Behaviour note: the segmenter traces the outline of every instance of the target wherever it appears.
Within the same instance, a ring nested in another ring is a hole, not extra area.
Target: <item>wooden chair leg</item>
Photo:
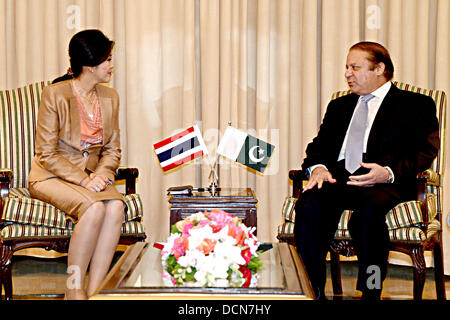
[[[422,247],[417,247],[412,249],[410,256],[412,258],[414,275],[413,276],[413,300],[422,300],[422,296],[426,277],[426,266],[424,256],[424,251]]]
[[[12,280],[11,265],[10,263],[7,267],[8,271],[7,269],[6,272],[2,272],[1,279],[5,293],[5,300],[12,300]]]
[[[445,282],[444,275],[443,259],[441,243],[439,241],[435,243],[433,250],[434,263],[435,275],[435,280],[436,292],[437,300],[446,300]]]
[[[340,267],[340,259],[339,254],[335,252],[332,250],[330,250],[330,259],[331,275],[333,291],[334,295],[340,295],[343,293],[342,288],[341,276]]]
[[[12,261],[13,251],[10,246],[4,244],[0,241],[0,280],[5,292],[5,300],[12,300],[12,275],[11,270],[12,266],[11,265]],[[0,285],[0,291],[1,287]],[[1,296],[1,291],[0,292]]]

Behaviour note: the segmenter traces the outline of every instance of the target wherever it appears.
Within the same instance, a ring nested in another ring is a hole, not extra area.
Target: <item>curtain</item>
[[[287,172],[300,166],[307,143],[315,136],[332,93],[347,88],[344,77],[345,61],[349,46],[361,40],[379,41],[389,49],[396,69],[394,79],[423,87],[443,90],[449,95],[449,0],[160,0],[0,0],[0,89],[8,89],[22,86],[36,81],[51,80],[64,73],[68,67],[67,45],[72,35],[81,29],[98,27],[116,42],[114,54],[115,72],[110,86],[118,90],[121,100],[121,140],[123,152],[122,165],[137,167],[140,173],[137,189],[143,200],[145,213],[144,222],[150,241],[164,241],[169,233],[169,207],[166,191],[168,187],[186,184],[207,188],[211,166],[217,159],[221,187],[251,187],[258,200],[258,236],[261,241],[275,241],[277,227],[281,222],[281,208],[284,198],[292,192]],[[264,175],[251,172],[226,159],[218,158],[215,151],[228,123],[275,145],[275,153]],[[152,144],[192,124],[199,124],[210,155],[168,174],[163,174],[152,148]],[[443,224],[446,273],[450,275],[449,229]],[[450,207],[449,192],[447,187],[444,191],[444,222]],[[444,185],[449,186],[449,178],[445,176]]]

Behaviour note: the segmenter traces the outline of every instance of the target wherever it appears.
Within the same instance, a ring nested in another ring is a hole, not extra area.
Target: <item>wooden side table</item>
[[[199,192],[194,191],[191,195],[170,195],[168,200],[170,204],[170,227],[178,221],[183,219],[192,214],[201,211],[210,210],[216,208],[233,214],[240,219],[248,227],[257,227],[257,207],[256,209],[257,200],[253,192],[250,188],[222,188],[213,196],[209,191]]]

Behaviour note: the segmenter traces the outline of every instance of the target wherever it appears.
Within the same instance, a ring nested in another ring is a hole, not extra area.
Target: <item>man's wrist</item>
[[[316,164],[318,165],[314,165],[308,168],[307,167],[306,174],[307,172],[307,177],[309,178],[314,170],[315,169],[319,167],[322,167],[326,169],[327,170],[328,170],[326,166],[322,164]]]
[[[391,169],[389,168],[391,167],[386,166],[383,168],[387,169],[387,170],[389,174],[389,176],[385,183],[392,183],[394,182],[394,178],[395,178],[393,173]]]

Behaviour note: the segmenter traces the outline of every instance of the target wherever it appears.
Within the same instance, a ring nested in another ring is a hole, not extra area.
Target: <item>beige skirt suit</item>
[[[42,94],[38,115],[35,144],[35,153],[28,179],[28,185],[31,196],[51,204],[63,211],[72,221],[76,222],[91,204],[97,201],[117,199],[124,201],[123,197],[112,185],[108,185],[104,191],[94,192],[83,187],[79,184],[92,172],[104,175],[114,182],[115,171],[118,167],[121,158],[119,120],[119,98],[117,93],[114,89],[101,85],[96,86],[101,113],[103,129],[103,142],[85,148],[81,148],[80,118],[77,101],[72,89],[71,79],[45,87]]]

